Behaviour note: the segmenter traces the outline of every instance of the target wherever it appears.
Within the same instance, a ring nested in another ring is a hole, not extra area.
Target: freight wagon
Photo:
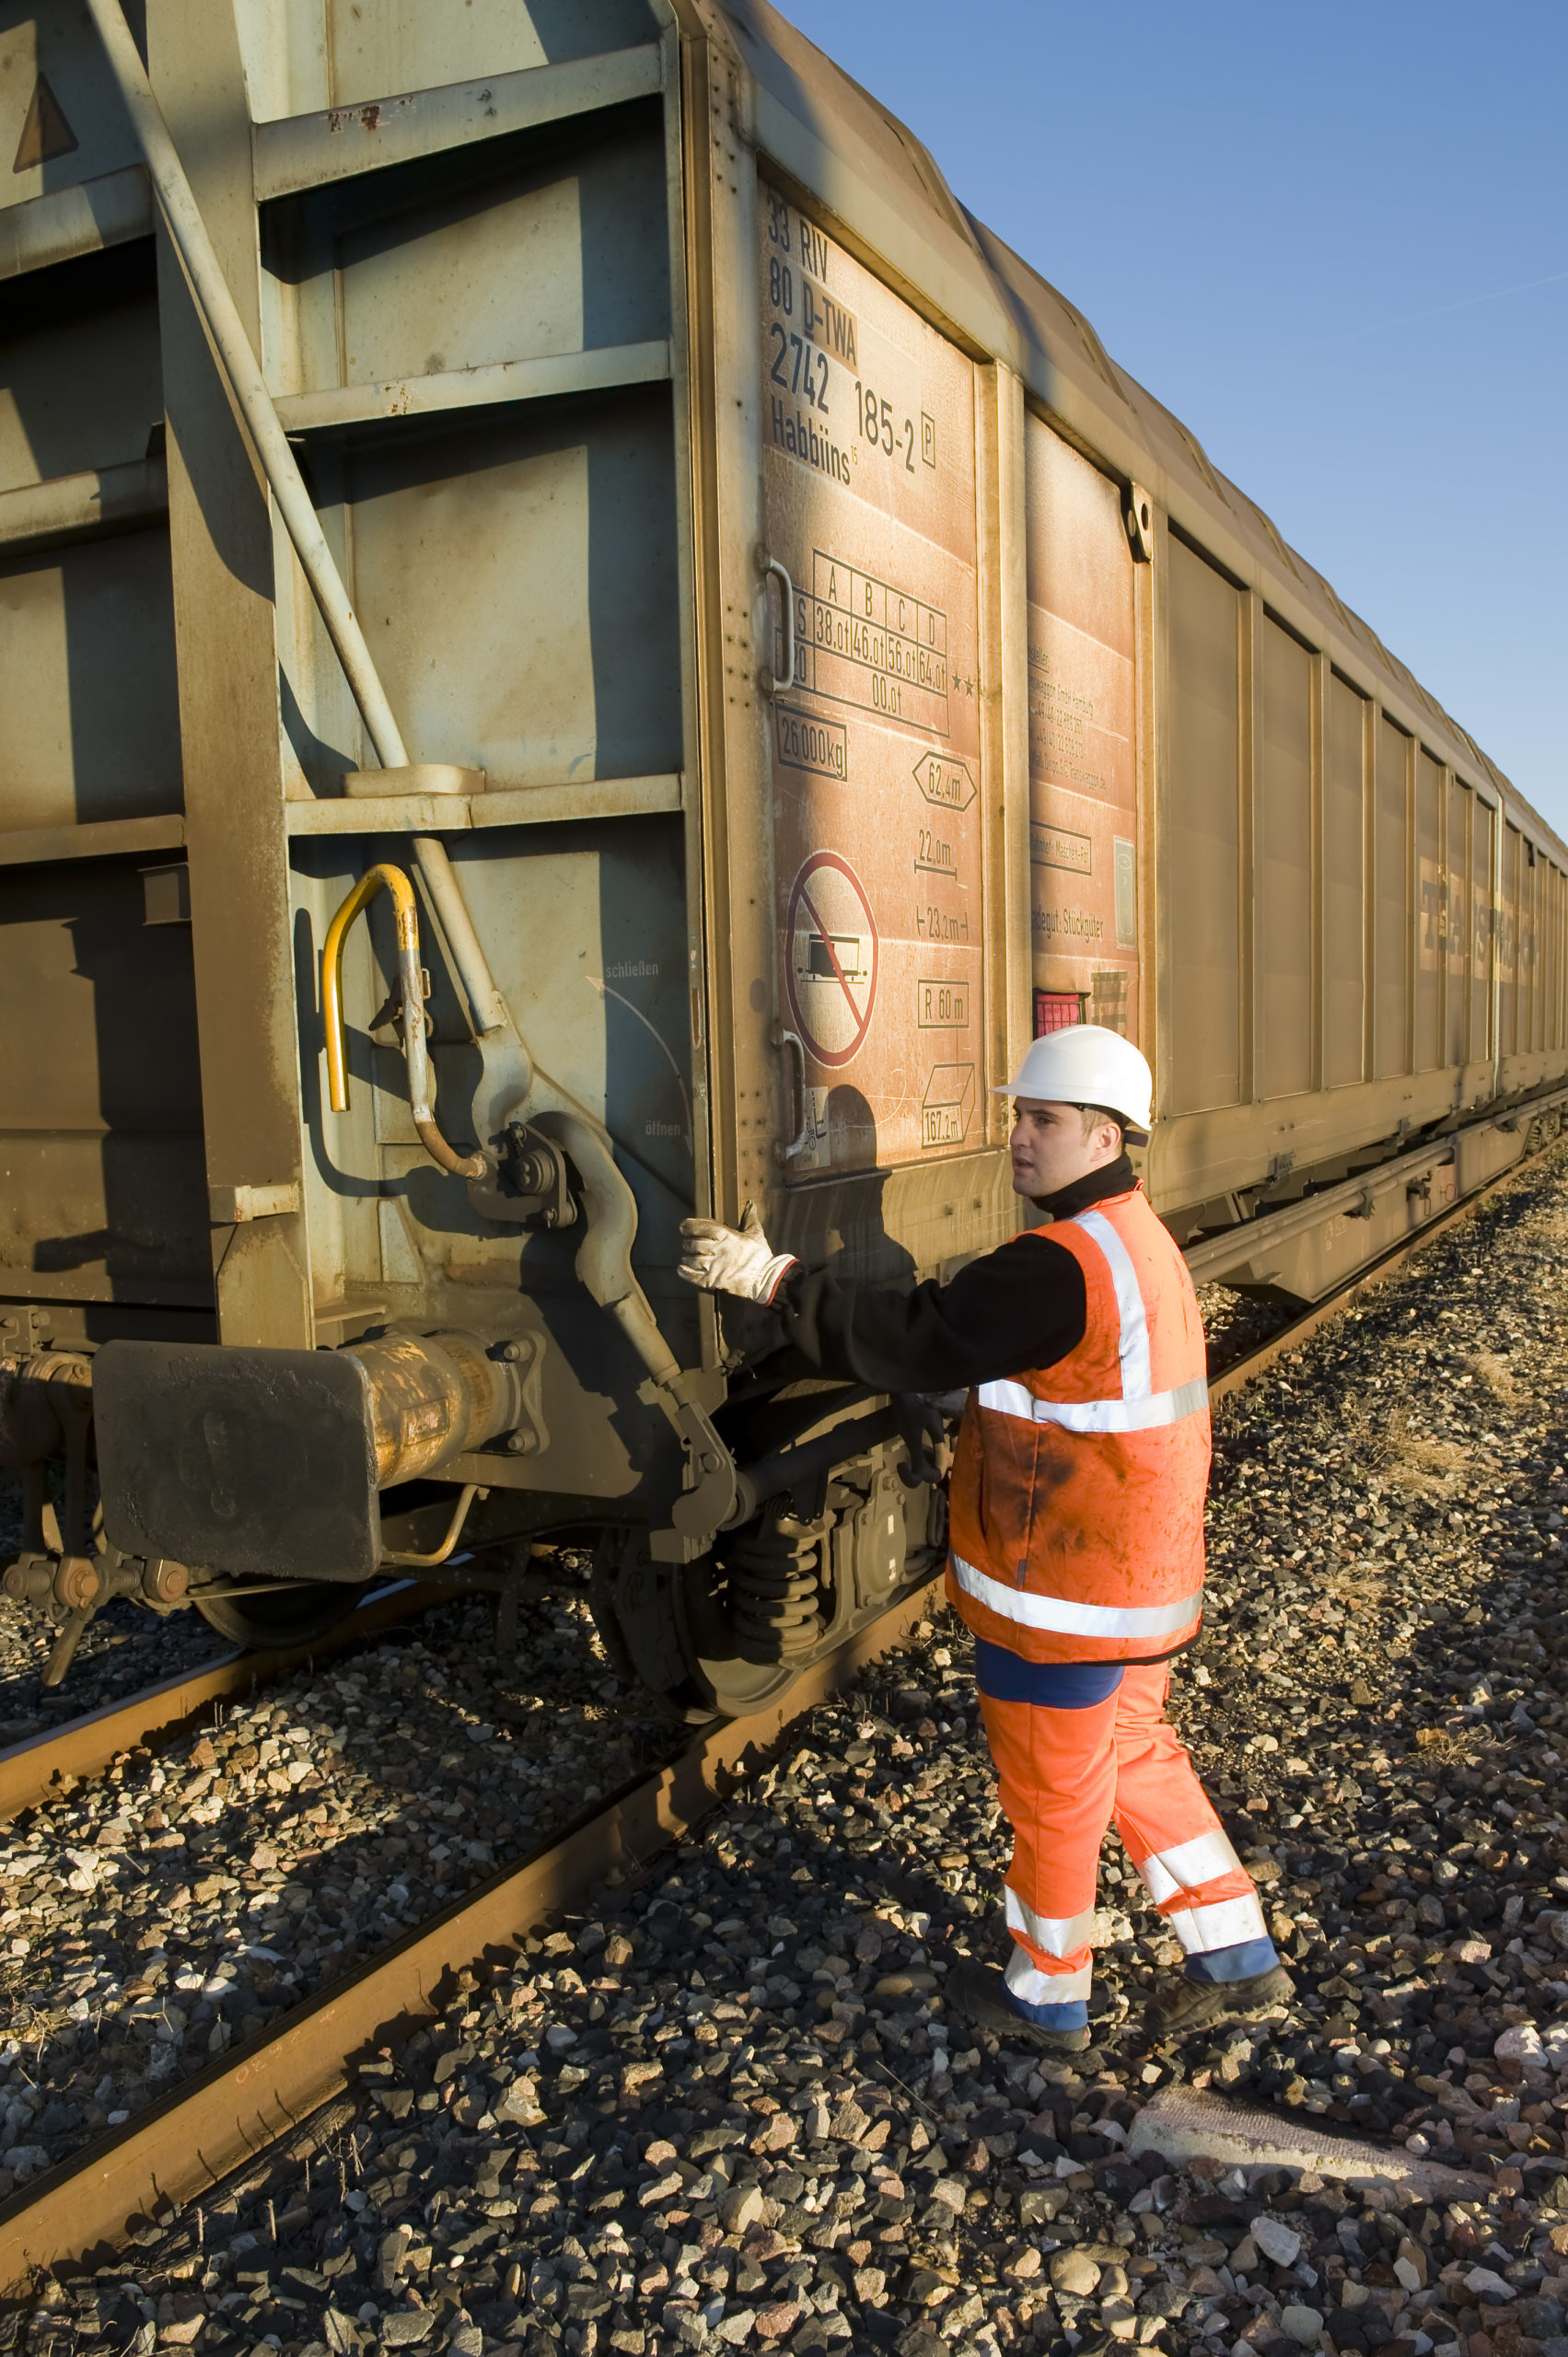
[[[1086,1016],[1139,1041],[1157,1074],[1145,1183],[1201,1277],[1312,1300],[1557,1128],[1567,1090],[1564,848],[1460,729],[1036,273],[962,209],[924,147],[760,0],[150,1],[132,40],[115,0],[54,0],[0,31],[5,399],[0,410],[0,1289],[7,1372],[0,1448],[22,1479],[26,1527],[5,1585],[57,1622],[56,1676],[90,1614],[117,1593],[254,1638],[322,1628],[378,1569],[566,1536],[596,1549],[595,1607],[613,1654],[682,1713],[755,1706],[941,1559],[943,1434],[921,1402],[802,1377],[767,1315],[699,1299],[674,1277],[681,1216],[758,1204],[776,1242],[867,1280],[941,1274],[1014,1232],[1003,1083],[1032,1033]]]

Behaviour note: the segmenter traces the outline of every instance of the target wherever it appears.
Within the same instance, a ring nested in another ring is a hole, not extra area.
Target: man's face
[[[1010,1141],[1014,1191],[1029,1198],[1051,1196],[1113,1160],[1121,1150],[1117,1125],[1109,1120],[1091,1122],[1086,1132],[1083,1109],[1074,1105],[1019,1097],[1015,1100],[1015,1123]]]

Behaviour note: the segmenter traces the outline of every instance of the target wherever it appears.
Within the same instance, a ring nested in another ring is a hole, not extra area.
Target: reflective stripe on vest
[[[1000,1380],[978,1386],[977,1399],[981,1407],[1034,1423],[1052,1423],[1084,1434],[1139,1431],[1172,1424],[1207,1410],[1210,1396],[1206,1377],[1199,1376],[1168,1392],[1099,1401],[1060,1402],[1040,1399],[1015,1380]]]
[[[1146,1608],[1112,1608],[1005,1585],[954,1553],[949,1558],[953,1575],[960,1589],[1000,1617],[1023,1626],[1085,1637],[1149,1639],[1173,1634],[1188,1627],[1197,1617],[1202,1598],[1202,1588],[1168,1605]]]
[[[1145,1310],[1137,1276],[1122,1239],[1108,1217],[1092,1209],[1075,1215],[1075,1224],[1094,1239],[1106,1259],[1117,1301],[1121,1394],[1111,1399],[1063,1403],[1041,1398],[1016,1380],[994,1381],[978,1387],[978,1403],[983,1408],[1035,1423],[1052,1423],[1085,1434],[1148,1430],[1178,1422],[1208,1408],[1207,1378],[1200,1376],[1167,1392],[1152,1391],[1151,1356]]]

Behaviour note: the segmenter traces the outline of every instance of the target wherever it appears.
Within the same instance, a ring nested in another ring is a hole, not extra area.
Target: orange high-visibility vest
[[[1188,1643],[1201,1626],[1204,1557],[1203,1509],[1211,1454],[1205,1344],[1192,1282],[1178,1248],[1138,1187],[1037,1231],[1073,1253],[1084,1272],[1086,1326],[1082,1342],[1051,1367],[983,1384],[970,1392],[950,1483],[949,1601],[976,1634],[1036,1662],[1153,1660]]]

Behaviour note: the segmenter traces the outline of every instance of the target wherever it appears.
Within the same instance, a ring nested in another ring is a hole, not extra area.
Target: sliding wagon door
[[[763,478],[768,554],[786,570],[792,591],[775,613],[772,768],[780,1001],[805,1062],[804,1144],[786,1165],[796,1178],[906,1165],[982,1143],[983,935],[976,567],[974,366],[786,199],[764,185],[761,205]]]

